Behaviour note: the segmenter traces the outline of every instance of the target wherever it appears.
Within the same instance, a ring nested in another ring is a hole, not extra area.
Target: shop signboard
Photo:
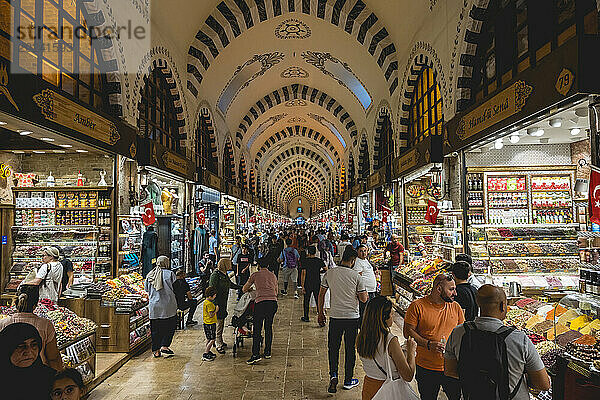
[[[363,193],[362,188],[362,184],[358,183],[354,185],[352,189],[352,197],[356,197]]]
[[[185,179],[194,180],[195,170],[191,160],[170,150],[156,141],[145,138],[138,138],[138,162],[142,165],[146,165],[154,167],[173,174]]]
[[[223,179],[216,175],[208,171],[204,171],[204,183],[207,186],[220,192],[224,192],[224,184]]]
[[[443,161],[442,152],[442,136],[429,136],[420,142],[393,161],[393,179],[397,179],[416,169],[431,163],[440,163]]]
[[[252,197],[250,193],[246,191],[245,190],[242,194],[242,196],[243,200],[247,202],[247,203],[251,203],[252,201]]]
[[[241,199],[242,197],[242,192],[239,186],[231,185],[229,187],[229,194],[236,198],[237,199]]]
[[[596,51],[591,49],[600,48],[600,38],[590,38],[586,36],[571,40],[556,49],[537,62],[536,66],[528,68],[505,83],[502,89],[492,96],[473,105],[463,113],[456,116],[446,124],[444,143],[444,154],[449,154],[469,146],[513,126],[519,127],[528,125],[536,117],[551,108],[569,104],[587,94],[600,94],[600,76],[594,63],[579,61],[585,59],[581,55]]]
[[[106,115],[100,110],[92,109],[85,105],[69,98],[67,94],[58,92],[55,87],[38,76],[30,74],[18,74],[10,73],[10,67],[6,62],[0,61],[0,110],[17,118],[37,124],[47,129],[106,151],[106,152],[120,154],[130,158],[136,158],[138,149],[136,129],[120,119]]]
[[[383,185],[385,182],[385,167],[383,167],[367,178],[367,188],[368,190],[372,190]]]

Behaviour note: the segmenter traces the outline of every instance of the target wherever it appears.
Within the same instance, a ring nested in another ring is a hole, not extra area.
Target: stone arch
[[[198,97],[198,86],[202,83],[203,75],[223,50],[234,40],[256,24],[283,16],[298,13],[309,15],[327,22],[343,30],[357,40],[371,55],[380,68],[388,85],[390,96],[394,93],[398,85],[398,60],[395,46],[389,34],[379,19],[366,5],[362,0],[353,0],[349,2],[337,0],[273,0],[269,1],[257,0],[225,0],[220,2],[201,26],[188,50],[188,60],[187,71],[189,75],[187,87],[194,97]]]
[[[218,174],[217,144],[213,120],[211,112],[208,107],[202,107],[199,112],[198,119],[198,123],[196,129],[195,145],[196,165],[198,169],[206,169],[214,174]]]
[[[376,122],[374,142],[374,147],[373,158],[375,161],[374,169],[378,169],[384,166],[388,158],[390,165],[395,155],[395,146],[394,142],[395,137],[394,133],[393,124],[390,108],[387,106],[382,106],[379,110]]]
[[[226,182],[234,183],[236,178],[235,163],[235,156],[232,144],[230,138],[226,139],[223,149],[222,162],[223,173],[222,175]]]
[[[244,155],[241,155],[239,163],[238,172],[238,185],[247,190],[248,186],[247,166],[246,161]]]
[[[358,175],[359,179],[365,179],[369,177],[372,173],[371,166],[371,162],[368,139],[366,135],[364,135],[359,145],[360,147],[360,153],[358,165],[359,171]]]

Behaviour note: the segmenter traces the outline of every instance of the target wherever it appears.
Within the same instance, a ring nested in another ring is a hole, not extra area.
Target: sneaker
[[[225,352],[226,352],[224,347],[220,347],[216,348],[216,351],[220,354],[225,354]]]
[[[249,365],[253,365],[260,361],[262,358],[259,356],[252,356],[251,358],[247,360],[247,364]]]
[[[359,386],[359,380],[355,378],[353,378],[348,382],[344,382],[343,389],[348,390],[349,390],[355,387]]]
[[[189,320],[191,321],[187,321],[186,325],[189,326],[193,326],[198,324],[198,322],[193,320]]]
[[[337,392],[337,388],[338,380],[337,376],[332,376],[330,379],[330,383],[328,388],[328,392],[331,393],[335,393]]]
[[[303,317],[305,316],[301,317],[301,321],[305,322],[309,322],[309,318],[307,317]]]
[[[287,295],[287,290],[281,290],[281,294],[283,295]]]
[[[214,358],[209,355],[211,354],[205,353],[204,353],[202,357],[203,362],[204,361],[206,361],[210,362],[214,360]]]
[[[296,293],[295,292],[294,297],[295,299],[299,299],[299,295]]]
[[[264,354],[264,358],[266,359],[270,359],[271,357],[271,353],[269,352],[265,352]]]

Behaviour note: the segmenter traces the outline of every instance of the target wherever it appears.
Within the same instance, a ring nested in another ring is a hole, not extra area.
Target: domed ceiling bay
[[[359,164],[361,145],[365,140],[374,149],[377,122],[382,109],[393,119],[399,103],[400,70],[406,63],[399,60],[410,52],[409,43],[430,10],[428,1],[386,0],[206,0],[192,3],[183,0],[153,3],[153,20],[161,35],[170,39],[188,61],[184,82],[189,110],[199,110],[191,119],[197,121],[209,111],[214,131],[220,175],[274,204],[282,214],[291,214],[291,208],[300,198],[307,216],[324,208],[331,199],[342,194],[360,177]],[[371,172],[377,162],[369,160]]]

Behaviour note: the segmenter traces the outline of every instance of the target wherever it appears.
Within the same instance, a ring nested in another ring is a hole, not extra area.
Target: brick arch
[[[218,56],[232,41],[257,24],[283,16],[309,15],[328,22],[349,34],[368,51],[380,68],[387,83],[390,96],[394,93],[398,85],[398,60],[395,46],[381,21],[366,5],[362,0],[272,0],[268,1],[258,0],[224,0],[219,3],[199,29],[188,50],[188,61],[187,68],[188,76],[187,87],[194,97],[198,97],[198,88],[202,82],[206,72]]]
[[[323,147],[334,156],[333,158],[339,166],[341,160],[338,152],[330,141],[320,133],[310,128],[297,125],[295,126],[289,126],[282,130],[273,134],[267,139],[257,153],[254,162],[258,166],[264,154],[266,154],[274,145],[283,140],[295,137],[301,137],[308,141],[315,142],[318,146]]]
[[[249,131],[252,125],[268,110],[283,103],[293,100],[301,99],[307,101],[324,108],[333,114],[345,128],[349,135],[355,142],[358,135],[358,127],[347,110],[334,98],[321,90],[300,84],[293,84],[274,91],[264,96],[253,105],[242,119],[238,127],[236,134],[236,146],[240,149],[245,134]]]
[[[398,154],[399,154],[406,150],[409,144],[409,117],[411,104],[413,97],[413,95],[418,78],[423,68],[428,67],[432,69],[436,81],[440,86],[440,76],[438,73],[441,67],[435,63],[433,59],[424,54],[420,54],[412,60],[409,72],[401,99],[399,125],[399,130],[397,137]],[[445,107],[446,96],[445,98],[442,90],[443,107]]]

